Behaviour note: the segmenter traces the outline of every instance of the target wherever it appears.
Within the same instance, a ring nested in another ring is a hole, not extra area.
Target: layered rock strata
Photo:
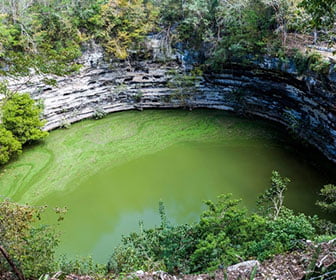
[[[94,117],[98,118],[107,113],[126,110],[152,108],[212,108],[250,114],[281,123],[324,153],[330,160],[336,162],[336,73],[331,71],[328,76],[321,78],[313,72],[309,75],[299,76],[294,65],[283,65],[278,60],[265,58],[261,61],[254,61],[254,66],[229,65],[225,67],[218,73],[210,73],[197,77],[184,76],[178,62],[161,63],[150,61],[142,61],[131,64],[121,63],[103,63],[102,56],[98,53],[84,56],[86,67],[78,74],[66,77],[55,77],[56,85],[52,86],[44,84],[39,76],[12,81],[9,86],[22,92],[29,92],[34,99],[39,100],[44,108],[43,117],[46,121],[45,129],[50,130],[70,124],[86,118]]]

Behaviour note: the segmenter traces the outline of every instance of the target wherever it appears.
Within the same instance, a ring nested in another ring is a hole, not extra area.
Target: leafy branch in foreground
[[[52,227],[39,224],[44,207],[35,207],[13,203],[7,200],[0,202],[0,244],[8,253],[13,260],[16,266],[20,268],[23,272],[25,277],[31,279],[37,278],[42,274],[46,272],[51,272],[56,270],[55,249],[59,242],[57,235]],[[4,258],[0,256],[0,272],[9,271],[10,268]]]

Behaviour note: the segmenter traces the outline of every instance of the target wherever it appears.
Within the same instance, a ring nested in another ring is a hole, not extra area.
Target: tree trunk
[[[0,251],[1,253],[4,257],[13,270],[13,271],[18,278],[20,280],[25,280],[25,278],[23,274],[14,263],[11,259],[8,253],[4,248],[4,247],[0,245]]]
[[[314,28],[314,43],[312,44],[316,45],[317,43],[318,35],[317,30],[318,29]]]

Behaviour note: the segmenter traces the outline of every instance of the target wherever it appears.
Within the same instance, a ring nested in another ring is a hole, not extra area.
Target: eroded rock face
[[[299,77],[294,64],[282,65],[275,59],[265,58],[261,61],[254,61],[255,67],[246,67],[230,65],[217,74],[209,73],[195,79],[195,86],[181,86],[181,64],[175,61],[167,63],[159,63],[152,60],[141,61],[131,64],[104,61],[102,51],[99,47],[95,46],[94,51],[85,53],[82,58],[85,66],[79,74],[66,77],[47,77],[56,78],[57,86],[44,85],[42,77],[35,76],[10,82],[10,87],[21,92],[29,92],[34,99],[39,100],[43,104],[44,112],[43,117],[46,121],[45,130],[51,130],[87,118],[99,116],[103,113],[109,113],[123,110],[153,108],[212,108],[251,114],[280,123],[290,129],[324,153],[331,160],[336,162],[336,74],[331,71],[330,75],[321,79],[314,74]]]

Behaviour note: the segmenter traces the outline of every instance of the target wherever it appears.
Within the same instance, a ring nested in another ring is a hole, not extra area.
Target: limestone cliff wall
[[[265,58],[261,61],[255,61],[253,67],[244,67],[236,65],[226,66],[219,74],[209,73],[195,79],[195,85],[190,87],[181,82],[181,66],[177,62],[161,63],[150,61],[141,61],[131,65],[123,63],[104,63],[100,53],[90,53],[83,56],[85,67],[79,74],[62,78],[56,77],[57,85],[53,86],[45,85],[39,75],[10,82],[11,88],[30,93],[34,99],[40,100],[44,108],[43,117],[46,121],[45,129],[50,130],[87,118],[93,117],[103,113],[109,113],[123,110],[153,108],[213,108],[251,114],[280,123],[290,129],[324,153],[331,160],[336,162],[336,74],[331,71],[329,76],[322,79],[315,74],[300,76],[296,73],[295,65],[282,65],[278,60]]]

